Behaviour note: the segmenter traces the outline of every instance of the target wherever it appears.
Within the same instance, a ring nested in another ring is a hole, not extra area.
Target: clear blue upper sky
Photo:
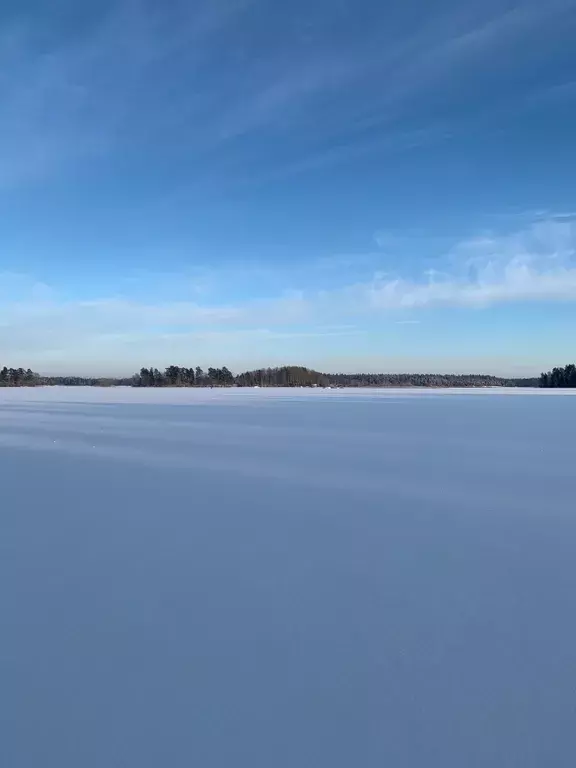
[[[571,360],[576,320],[576,0],[381,2],[374,0],[227,0],[78,3],[4,0],[0,14],[0,362],[50,372],[130,373],[142,365],[227,365],[235,370],[264,364],[299,363],[330,370],[480,370],[499,373],[532,372]]]

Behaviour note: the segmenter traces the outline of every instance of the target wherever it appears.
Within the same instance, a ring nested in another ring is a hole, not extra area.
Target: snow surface
[[[187,767],[325,768],[573,766],[576,749],[574,734],[576,647],[575,467],[574,435],[576,399],[549,390],[162,390],[43,388],[0,390],[0,763],[3,768]]]

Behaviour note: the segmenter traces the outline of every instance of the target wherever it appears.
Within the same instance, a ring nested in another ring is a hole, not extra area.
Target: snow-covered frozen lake
[[[109,766],[191,768],[272,768],[573,767],[576,757],[576,454],[575,447],[576,399],[553,391],[259,390],[161,390],[44,388],[0,391],[0,762],[3,768],[104,768]]]

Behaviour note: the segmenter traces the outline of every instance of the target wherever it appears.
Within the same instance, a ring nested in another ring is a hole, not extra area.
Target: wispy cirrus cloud
[[[205,62],[216,53],[218,36],[241,14],[253,4],[252,0],[219,0],[213,3],[202,0],[192,5],[176,1],[155,9],[145,2],[122,0],[108,11],[94,12],[89,23],[71,32],[58,29],[57,16],[22,17],[5,25],[0,36],[0,63],[4,72],[0,82],[0,187],[8,187],[50,176],[84,160],[129,149],[136,141],[153,141],[170,132],[180,135],[181,131],[194,125],[196,141],[207,140],[213,125],[201,125],[200,114],[210,106],[214,96],[202,92],[199,87],[190,95],[190,89]]]
[[[574,90],[566,84],[550,83],[532,90],[518,86],[518,71],[534,54],[534,44],[540,50],[558,44],[558,31],[576,22],[576,1],[556,0],[548,4],[529,1],[513,8],[498,0],[480,8],[454,6],[444,13],[422,16],[418,25],[411,32],[390,36],[371,29],[357,50],[343,52],[322,40],[312,56],[299,58],[295,77],[293,51],[284,59],[284,66],[264,66],[264,83],[255,83],[253,95],[247,94],[237,132],[262,131],[272,128],[281,133],[298,133],[302,141],[298,155],[276,164],[264,177],[266,181],[307,172],[353,159],[368,153],[397,154],[417,147],[449,141],[458,133],[482,130],[506,117],[530,108],[542,94],[555,92],[556,99],[571,98]],[[464,93],[482,82],[485,88],[496,79],[509,78],[515,86],[504,101],[484,99],[478,108],[458,109]],[[437,103],[450,117],[432,118],[427,109]],[[330,98],[334,89],[346,94],[346,100]]]
[[[90,21],[77,29],[59,28],[56,16],[24,17],[6,24],[0,36],[0,62],[4,74],[0,81],[0,186],[8,187],[48,177],[93,158],[140,151],[160,157],[167,147],[199,162],[211,151],[210,174],[241,178],[256,171],[265,178],[301,173],[374,151],[401,152],[423,143],[445,141],[453,129],[471,124],[455,115],[440,122],[422,108],[422,96],[446,106],[479,77],[491,78],[487,61],[493,62],[500,78],[512,74],[539,48],[553,45],[550,30],[561,30],[576,13],[575,0],[553,0],[545,4],[530,0],[512,9],[502,0],[491,0],[478,10],[455,4],[443,12],[418,10],[418,23],[406,28],[381,10],[372,24],[359,22],[375,12],[373,3],[296,5],[271,8],[261,0],[201,0],[192,4],[175,1],[160,5],[124,0],[107,11],[92,8]],[[571,88],[551,81],[545,88],[562,87],[554,98],[571,97]],[[525,97],[525,89],[518,93],[519,105]],[[496,66],[500,59],[506,63],[505,70]]]

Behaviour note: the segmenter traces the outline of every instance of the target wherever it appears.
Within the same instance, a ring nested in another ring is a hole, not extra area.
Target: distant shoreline
[[[75,386],[154,388],[305,388],[326,389],[361,388],[384,389],[439,389],[533,388],[576,388],[576,365],[569,364],[563,367],[557,367],[536,377],[513,378],[482,374],[392,373],[324,373],[302,366],[288,366],[262,368],[237,374],[232,373],[227,367],[217,368],[209,367],[206,372],[199,366],[194,367],[168,366],[162,371],[155,367],[141,369],[131,377],[44,376],[25,368],[0,368],[0,387]]]
[[[286,366],[260,369],[234,374],[226,367],[218,368],[209,367],[206,371],[199,367],[184,367],[172,365],[161,371],[155,367],[141,368],[139,372],[130,377],[44,376],[27,369],[3,367],[0,371],[0,387],[69,386],[91,386],[108,387],[127,386],[137,388],[215,388],[219,387],[254,388],[312,388],[327,389],[356,388],[394,388],[415,389],[448,388],[531,387],[537,387],[541,384],[538,378],[512,378],[481,374],[393,373],[326,373],[300,366]]]
[[[489,389],[522,388],[540,388],[538,384],[521,382],[494,384],[465,384],[461,383],[441,384],[352,384],[334,386],[286,384],[243,385],[237,384],[209,384],[188,386],[179,384],[165,384],[161,385],[145,384],[136,385],[132,383],[105,380],[71,381],[57,381],[58,377],[51,377],[51,381],[40,381],[36,383],[0,384],[0,389],[7,388],[11,389],[20,388],[32,389],[37,388],[51,388],[58,387],[69,388],[74,387],[107,389],[114,388],[147,389],[190,389],[194,390],[213,389],[311,389],[322,390],[365,389],[402,389],[407,390],[448,389]]]

